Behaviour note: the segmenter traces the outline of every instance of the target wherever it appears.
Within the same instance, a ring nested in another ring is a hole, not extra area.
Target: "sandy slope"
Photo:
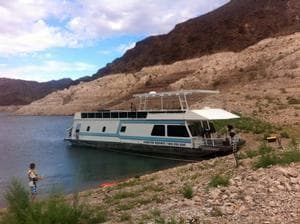
[[[77,111],[88,111],[100,109],[128,107],[132,94],[139,92],[186,89],[220,89],[220,95],[196,99],[195,107],[200,107],[208,105],[222,107],[235,111],[258,116],[274,122],[285,124],[300,124],[300,106],[297,101],[300,101],[300,32],[284,37],[267,39],[238,53],[228,52],[220,53],[189,60],[180,61],[170,65],[162,65],[144,68],[137,73],[117,74],[103,77],[88,83],[82,83],[64,90],[55,92],[18,110],[17,114],[71,114]]]

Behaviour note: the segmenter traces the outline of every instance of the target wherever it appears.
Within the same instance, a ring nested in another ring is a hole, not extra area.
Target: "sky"
[[[228,2],[229,0],[115,0],[0,0],[0,77],[29,80],[44,81],[65,78],[75,79],[96,73],[98,69],[103,67],[108,63],[121,56],[129,49],[134,47],[136,42],[141,40],[150,35],[156,35],[166,33],[173,29],[176,24],[206,13]]]

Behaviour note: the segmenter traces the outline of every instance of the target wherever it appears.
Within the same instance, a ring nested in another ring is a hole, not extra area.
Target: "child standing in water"
[[[27,175],[28,175],[30,191],[31,193],[31,197],[32,201],[34,201],[36,197],[37,193],[37,181],[42,179],[42,177],[37,174],[35,169],[35,165],[36,164],[32,163],[29,165],[29,169]]]

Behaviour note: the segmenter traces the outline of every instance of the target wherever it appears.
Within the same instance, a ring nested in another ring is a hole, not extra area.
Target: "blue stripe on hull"
[[[168,137],[170,138],[162,137],[156,137],[148,136],[150,137],[138,136],[127,136],[121,135],[119,134],[121,126],[124,124],[129,124],[127,123],[134,124],[162,124],[169,125],[167,124],[180,125],[185,125],[185,121],[181,120],[120,120],[117,131],[117,133],[104,133],[84,132],[80,132],[80,136],[84,136],[103,137],[115,137],[126,140],[148,141],[163,142],[188,143],[189,145],[193,141],[189,138],[176,138]]]
[[[170,138],[150,137],[132,136],[122,136],[117,134],[111,133],[93,133],[89,132],[89,133],[84,132],[80,132],[80,136],[84,136],[109,137],[117,137],[121,139],[132,140],[150,141],[170,142],[190,143],[191,143],[191,139]]]

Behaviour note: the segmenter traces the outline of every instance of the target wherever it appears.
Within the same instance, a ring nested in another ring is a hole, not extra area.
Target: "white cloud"
[[[114,0],[17,0],[4,1],[0,0],[0,55],[8,55],[21,54],[42,51],[50,48],[59,47],[77,47],[89,44],[93,41],[117,35],[138,34],[148,35],[168,32],[178,23],[199,15],[211,10],[229,1],[230,0],[191,0],[187,1],[179,0],[164,0],[160,1],[150,0],[128,0],[124,1]]]
[[[62,47],[67,46],[71,47],[76,45],[78,43],[74,40],[67,34],[60,32],[58,28],[51,27],[47,26],[43,20],[39,20],[33,24],[30,30],[22,32],[17,35],[5,34],[0,34],[0,52],[4,54],[8,54],[8,55],[16,53],[29,53],[33,52],[42,51],[48,48],[55,47]]]
[[[2,77],[17,78],[27,80],[47,81],[53,79],[59,79],[62,77],[69,77],[75,79],[87,75],[93,74],[98,68],[98,66],[82,62],[72,62],[72,63],[60,61],[49,60],[37,65],[31,65],[33,64],[25,65],[13,68],[7,67],[6,65],[0,66],[1,70],[0,73]]]
[[[57,22],[60,19],[64,18],[64,11],[70,3],[62,1],[54,0],[50,1],[44,0],[33,1],[29,0],[14,0],[10,1],[1,1],[0,4],[0,52],[2,56],[7,56],[15,54],[21,54],[42,51],[49,48],[56,47],[73,47],[78,43],[73,39],[71,34],[66,31],[64,27],[56,26],[52,26],[47,23],[47,19],[56,18]]]
[[[228,2],[230,0],[192,0],[188,1],[176,0],[165,0],[161,1],[147,0],[142,1],[134,0],[118,1],[120,0],[103,0],[99,1],[89,0],[81,0],[80,2],[82,10],[69,22],[68,27],[75,33],[80,34],[81,37],[91,38],[100,37],[117,34],[134,34],[138,33],[151,34],[161,33],[170,31],[177,23],[182,22],[188,19],[202,14],[212,10]]]

